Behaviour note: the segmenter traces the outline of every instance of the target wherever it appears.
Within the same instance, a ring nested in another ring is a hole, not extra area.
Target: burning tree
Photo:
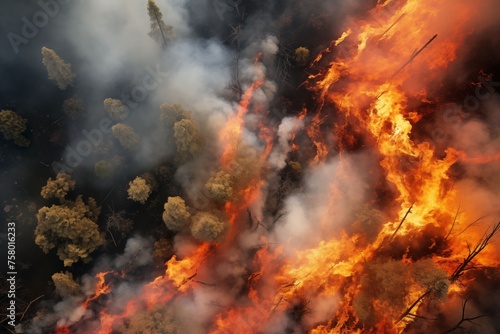
[[[431,294],[437,298],[443,298],[446,296],[450,282],[447,273],[435,265],[433,261],[429,259],[421,260],[411,263],[402,261],[377,259],[368,264],[360,281],[361,289],[358,293],[353,303],[354,310],[366,329],[374,326],[382,319],[389,321],[396,319],[401,316],[414,301],[412,297],[418,291],[427,295]]]
[[[177,325],[178,321],[172,306],[157,305],[156,307],[150,310],[145,310],[137,312],[130,318],[126,325],[122,328],[121,333],[128,334],[134,334],[138,333],[147,334],[154,334],[158,333],[167,334],[180,334],[184,332]]]

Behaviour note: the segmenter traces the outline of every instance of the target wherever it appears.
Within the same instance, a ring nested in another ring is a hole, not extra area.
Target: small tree
[[[37,216],[38,223],[35,232],[35,242],[46,254],[52,249],[57,247],[57,253],[59,257],[64,263],[65,266],[70,266],[74,263],[80,260],[88,263],[91,259],[90,254],[104,243],[104,238],[100,233],[98,225],[96,223],[100,209],[93,198],[89,198],[87,205],[79,195],[75,201],[67,201],[62,205],[53,205],[50,207],[43,207],[38,211]]]
[[[164,222],[169,229],[175,231],[179,231],[189,224],[189,220],[191,215],[184,201],[181,197],[177,196],[175,197],[169,197],[167,201],[164,205],[164,211],[162,217]]]
[[[150,20],[150,26],[151,30],[149,36],[153,38],[159,45],[163,44],[164,48],[167,44],[167,40],[170,40],[172,37],[172,33],[173,27],[164,23],[163,19],[163,15],[159,8],[154,0],[148,0],[147,9]]]
[[[23,132],[26,131],[26,120],[13,111],[9,110],[0,110],[0,131],[3,135],[6,140],[12,140],[16,145],[20,146],[25,147],[29,146],[30,142],[27,138],[22,135]]]
[[[140,177],[136,177],[133,181],[129,182],[128,197],[128,198],[141,203],[142,204],[144,204],[148,198],[151,192],[151,187],[147,184],[146,180]]]
[[[304,47],[300,47],[295,50],[295,56],[294,58],[296,62],[299,66],[305,66],[307,63],[309,59],[310,53],[308,49]]]
[[[83,113],[84,109],[84,105],[83,100],[77,97],[72,97],[67,99],[66,99],[63,104],[63,108],[64,112],[67,116],[73,120],[74,120]]]
[[[194,123],[192,119],[184,119],[174,124],[174,135],[177,149],[177,153],[176,160],[181,164],[186,162],[193,158],[200,151],[202,144],[202,140],[197,128]]]
[[[71,177],[70,175],[64,172],[62,172],[57,174],[56,179],[49,178],[46,185],[42,188],[41,193],[42,198],[46,199],[55,198],[59,199],[62,202],[64,202],[66,196],[69,191],[74,189],[75,185],[75,181]]]
[[[133,151],[137,149],[139,145],[139,137],[132,127],[122,123],[118,123],[111,128],[113,136],[117,138],[121,145],[128,150]]]
[[[132,315],[120,330],[120,333],[127,334],[135,334],[139,333],[144,334],[153,334],[157,333],[168,334],[175,334],[186,333],[179,327],[178,323],[180,318],[175,316],[174,311],[174,307],[170,305],[166,305],[160,303],[151,309],[141,310]]]
[[[117,99],[108,98],[103,101],[103,102],[105,110],[106,110],[111,118],[115,120],[121,120],[125,118],[128,114],[128,112],[129,112],[127,107],[122,101]]]
[[[69,272],[59,273],[55,273],[52,277],[56,290],[56,293],[63,297],[76,296],[80,294],[81,290],[79,285],[73,278],[72,274]]]
[[[229,230],[230,226],[228,221],[221,216],[221,214],[215,213],[204,212],[200,212],[192,218],[191,234],[194,238],[201,241],[206,242],[218,242],[222,240],[226,235]]]
[[[106,215],[106,227],[107,231],[110,235],[115,246],[117,246],[116,240],[113,231],[118,233],[120,238],[124,238],[132,231],[133,227],[133,220],[127,217],[126,211],[122,210],[122,211],[117,212],[110,207],[111,212]]]
[[[113,175],[114,171],[113,165],[107,161],[105,160],[99,160],[94,166],[94,172],[96,176],[102,179],[108,178],[109,177]]]
[[[161,111],[160,120],[167,129],[173,129],[174,124],[184,119],[191,119],[191,113],[183,108],[181,105],[177,104],[170,105],[172,104],[163,103],[160,107]]]
[[[224,202],[233,198],[234,194],[233,183],[231,179],[231,175],[225,171],[221,170],[213,175],[207,182],[205,185],[205,188],[209,196],[213,199],[219,202]]]
[[[49,79],[55,81],[60,90],[64,90],[72,83],[75,76],[71,70],[71,64],[66,63],[58,56],[54,50],[42,46],[42,52],[43,58],[42,62],[45,66],[48,72]]]

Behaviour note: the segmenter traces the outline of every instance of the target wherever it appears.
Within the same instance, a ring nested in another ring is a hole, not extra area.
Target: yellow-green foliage
[[[191,216],[189,211],[184,201],[181,197],[177,196],[175,197],[169,197],[167,201],[164,205],[164,210],[162,218],[166,225],[170,230],[176,231],[180,231],[189,224],[189,220]]]
[[[144,204],[147,200],[151,192],[151,187],[147,184],[146,180],[140,177],[136,177],[133,181],[129,182],[128,197],[128,198],[141,203],[142,204]]]
[[[73,120],[75,119],[83,113],[84,109],[84,107],[83,100],[77,97],[72,97],[67,99],[66,99],[63,104],[63,109],[66,115],[72,119]]]
[[[66,63],[58,56],[54,50],[44,47],[43,46],[41,51],[43,58],[42,62],[45,66],[48,72],[49,79],[55,81],[57,85],[61,90],[65,90],[73,81],[74,75],[71,70],[71,64]]]
[[[194,238],[201,241],[208,242],[217,242],[222,241],[225,236],[229,230],[229,222],[223,217],[221,213],[217,212],[212,213],[208,212],[200,212],[192,217],[191,233]]]
[[[67,201],[62,205],[53,205],[50,207],[43,207],[38,211],[37,216],[38,223],[35,230],[35,242],[46,254],[52,249],[56,248],[59,258],[63,261],[65,266],[70,266],[74,263],[80,260],[87,262],[91,260],[90,254],[104,243],[104,237],[100,234],[98,225],[96,223],[100,209],[91,197],[86,205],[79,195],[75,201]]]
[[[6,140],[12,140],[16,145],[20,146],[25,147],[29,146],[30,142],[27,138],[22,135],[23,132],[26,131],[26,120],[20,116],[16,113],[10,110],[0,110],[0,131],[3,135]]]
[[[128,109],[126,105],[120,100],[116,99],[108,98],[103,101],[103,102],[105,110],[106,110],[111,118],[115,120],[120,120],[125,118],[128,114]]]
[[[51,178],[47,179],[47,184],[42,188],[41,193],[42,198],[46,199],[55,198],[59,199],[62,202],[65,198],[69,190],[73,190],[75,186],[75,182],[70,175],[64,172],[61,172],[57,174],[55,181]]]
[[[80,294],[81,290],[79,285],[73,278],[72,274],[68,272],[55,273],[52,277],[56,290],[56,293],[63,297],[75,296]]]
[[[136,150],[139,146],[139,137],[132,127],[122,123],[119,123],[111,127],[112,133],[118,140],[123,147],[131,151]]]
[[[160,303],[159,305],[150,310],[142,310],[136,313],[129,318],[119,333],[126,334],[183,334],[189,332],[181,331],[178,327],[176,317],[172,306],[165,305]]]
[[[310,53],[308,49],[304,47],[300,47],[295,50],[295,56],[294,58],[298,65],[301,66],[305,66],[307,63],[309,59]]]

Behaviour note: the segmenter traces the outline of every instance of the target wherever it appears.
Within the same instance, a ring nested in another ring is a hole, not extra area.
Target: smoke
[[[461,220],[465,226],[479,219],[479,225],[472,227],[472,234],[478,238],[482,236],[488,226],[497,222],[500,217],[500,210],[498,204],[500,200],[500,167],[498,163],[500,148],[500,135],[498,131],[500,124],[497,112],[500,105],[498,94],[494,94],[481,108],[476,114],[465,114],[469,117],[464,120],[456,121],[452,123],[443,123],[439,125],[449,133],[448,139],[445,143],[448,147],[452,147],[462,152],[462,159],[458,163],[462,170],[459,178],[455,185],[457,193],[457,208],[459,208]],[[500,241],[496,238],[492,240],[493,244],[488,251],[497,254],[500,250]]]
[[[298,194],[293,194],[284,200],[284,209],[285,215],[275,229],[276,237],[278,241],[287,245],[293,255],[294,251],[307,249],[316,245],[323,240],[328,240],[345,227],[348,222],[352,222],[357,212],[361,211],[361,206],[371,199],[368,192],[375,182],[374,175],[369,174],[368,169],[376,163],[373,156],[367,153],[342,157],[342,160],[334,159],[320,166],[315,167],[307,171],[304,180],[305,188]]]
[[[286,160],[288,156],[292,149],[290,143],[294,133],[301,130],[304,126],[303,121],[296,118],[288,117],[284,117],[278,129],[278,146],[274,149],[269,158],[269,164],[273,167],[280,169],[284,168],[286,165]]]
[[[114,261],[114,267],[117,269],[122,269],[126,265],[132,265],[140,267],[150,264],[153,260],[152,255],[152,241],[138,236],[133,238],[128,239],[125,248],[124,253],[116,258]]]

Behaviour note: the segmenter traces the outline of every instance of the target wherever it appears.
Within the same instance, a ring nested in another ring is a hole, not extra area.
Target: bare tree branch
[[[22,321],[26,313],[32,304],[33,303],[40,299],[41,298],[45,296],[43,294],[41,295],[40,296],[36,298],[31,301],[30,302],[27,306],[23,312],[19,321]]]
[[[400,222],[398,226],[389,239],[388,242],[391,242],[394,238],[397,233],[400,229],[405,221],[407,217],[411,212],[412,207],[413,209],[414,203],[412,203],[410,207],[407,211],[404,216]]]
[[[467,317],[465,316],[466,310],[466,306],[469,299],[467,298],[462,304],[462,313],[460,321],[453,327],[450,329],[442,333],[443,334],[451,333],[452,332],[459,329],[464,329],[461,325],[465,322],[471,323],[474,325],[479,326],[473,321],[480,318],[488,316],[489,315],[485,315],[485,314],[472,317]]]
[[[457,280],[466,270],[470,270],[472,268],[470,264],[479,253],[489,244],[491,240],[496,234],[500,229],[500,221],[491,228],[491,231],[489,227],[475,247],[471,249],[467,242],[468,251],[468,255],[459,266],[458,266],[450,277],[450,280],[453,282]]]
[[[451,234],[456,224],[460,209],[460,206],[459,206],[453,220],[452,224],[448,233],[444,239],[445,240],[447,240]]]
[[[417,300],[408,307],[399,318],[397,322],[399,323],[402,320],[409,315],[410,315],[413,308],[417,306],[426,296],[430,294],[432,290],[430,289],[428,289],[428,290],[417,298]]]

